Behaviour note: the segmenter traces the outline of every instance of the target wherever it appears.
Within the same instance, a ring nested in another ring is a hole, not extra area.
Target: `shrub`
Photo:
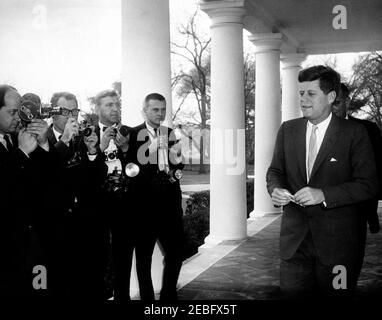
[[[209,215],[210,195],[210,191],[202,191],[200,192],[196,192],[191,194],[189,199],[186,202],[186,208],[183,219],[186,241],[185,239],[185,249],[184,260],[197,253],[198,249],[204,242],[205,237],[209,234]],[[249,217],[249,213],[253,210],[254,204],[253,205],[254,193],[254,180],[247,180],[246,188],[247,197],[247,217]]]

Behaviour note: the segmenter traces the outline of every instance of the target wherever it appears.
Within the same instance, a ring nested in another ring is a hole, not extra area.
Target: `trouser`
[[[160,300],[167,301],[172,301],[177,300],[177,292],[176,288],[179,275],[182,266],[184,238],[182,221],[181,217],[173,217],[173,221],[166,223],[158,223],[155,229],[151,228],[150,233],[146,234],[144,238],[140,236],[136,248],[136,267],[139,284],[140,294],[141,300],[147,301],[151,301],[155,299],[153,286],[151,276],[151,265],[153,252],[157,239],[164,256],[164,265],[162,281],[162,287],[160,293]]]
[[[110,250],[110,233],[108,225],[106,222],[94,217],[81,215],[71,217],[67,223],[65,233],[64,268],[66,269],[64,275],[63,294],[67,298],[77,300],[104,301],[109,297],[106,288],[105,278],[108,262]]]
[[[112,258],[114,269],[114,279],[113,283],[114,295],[114,301],[120,302],[130,300],[130,282],[133,254],[135,242],[134,235],[135,233],[131,227],[134,224],[119,218],[118,220],[114,222],[111,229],[112,233]]]
[[[341,267],[337,270],[335,265],[327,265],[322,262],[317,254],[313,241],[311,233],[309,231],[306,236],[295,253],[291,258],[286,260],[282,259],[280,266],[280,285],[284,299],[310,299],[314,298],[333,299],[351,298],[355,289],[358,276],[359,263],[357,259],[353,261],[342,264],[346,271]]]

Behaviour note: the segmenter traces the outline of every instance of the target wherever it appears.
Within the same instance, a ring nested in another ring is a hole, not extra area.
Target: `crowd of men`
[[[68,92],[57,92],[52,96],[48,116],[52,116],[51,126],[44,120],[40,98],[35,94],[29,93],[21,96],[17,89],[8,85],[0,85],[0,192],[3,199],[1,240],[2,262],[0,266],[0,297],[46,297],[101,301],[114,297],[116,301],[130,300],[130,279],[133,254],[135,249],[138,280],[141,299],[150,301],[155,299],[151,276],[151,259],[156,241],[160,243],[163,250],[165,262],[160,300],[177,300],[176,286],[182,262],[183,234],[181,196],[179,181],[183,167],[179,146],[173,131],[162,125],[166,112],[166,102],[164,97],[157,93],[150,94],[145,98],[143,107],[144,123],[134,129],[121,124],[121,107],[119,94],[113,90],[102,91],[95,98],[95,111],[98,117],[96,123],[78,121],[79,111],[76,96]]]
[[[51,99],[52,125],[43,120],[40,98],[34,94],[21,95],[13,86],[0,85],[0,193],[3,199],[0,249],[2,253],[0,296],[43,296],[98,301],[103,301],[113,296],[116,301],[130,300],[130,278],[134,250],[140,298],[152,302],[155,298],[151,275],[152,256],[156,240],[160,243],[164,256],[164,269],[160,300],[173,301],[177,299],[177,282],[181,267],[184,238],[179,180],[183,168],[179,144],[172,130],[162,125],[166,112],[166,99],[156,92],[145,96],[143,107],[144,123],[133,128],[122,125],[120,98],[115,90],[102,91],[95,98],[96,122],[78,122],[79,109],[76,97],[68,92],[56,92]],[[364,259],[367,225],[373,234],[379,231],[377,208],[381,196],[382,172],[382,147],[380,131],[374,123],[349,117],[349,93],[336,71],[326,66],[315,66],[301,71],[299,75],[302,117],[282,123],[277,137],[273,158],[266,175],[268,190],[274,205],[283,208],[280,239],[280,286],[286,298],[328,297],[335,298],[351,297],[354,292]],[[345,269],[345,283],[333,285],[337,268]],[[35,266],[43,266],[47,279],[35,273]],[[113,273],[111,284],[104,277]]]

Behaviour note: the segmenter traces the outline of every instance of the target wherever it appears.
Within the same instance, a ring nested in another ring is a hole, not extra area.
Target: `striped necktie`
[[[317,137],[316,132],[318,128],[317,125],[313,125],[310,137],[308,155],[308,181],[309,181],[311,176],[312,170],[317,154]]]

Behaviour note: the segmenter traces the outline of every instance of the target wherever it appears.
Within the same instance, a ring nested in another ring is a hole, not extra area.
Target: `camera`
[[[112,193],[118,196],[121,196],[129,190],[130,184],[130,179],[138,175],[139,171],[139,167],[133,163],[128,163],[125,168],[125,172],[123,174],[116,166],[112,173],[109,174],[105,183],[104,188],[107,192]]]
[[[157,177],[157,181],[160,184],[166,185],[174,183],[178,181],[183,177],[183,173],[182,170],[178,169],[173,169],[168,172],[168,173],[165,171],[158,171]]]
[[[19,117],[21,121],[21,123],[25,126],[30,123],[33,119],[45,119],[55,115],[61,115],[62,113],[61,108],[57,107],[56,108],[50,107],[43,107],[30,100],[24,100],[21,105],[19,111]]]
[[[78,136],[85,137],[87,137],[91,135],[92,133],[92,129],[86,120],[82,120],[84,121],[79,122],[79,127]]]
[[[122,136],[126,137],[130,132],[130,128],[129,127],[125,125],[120,125],[122,126],[118,129],[119,128],[113,128],[115,136],[116,134],[117,136],[118,131]]]
[[[106,157],[107,161],[115,160],[117,157],[118,151],[116,148],[115,150],[107,151],[104,152],[104,153]]]

